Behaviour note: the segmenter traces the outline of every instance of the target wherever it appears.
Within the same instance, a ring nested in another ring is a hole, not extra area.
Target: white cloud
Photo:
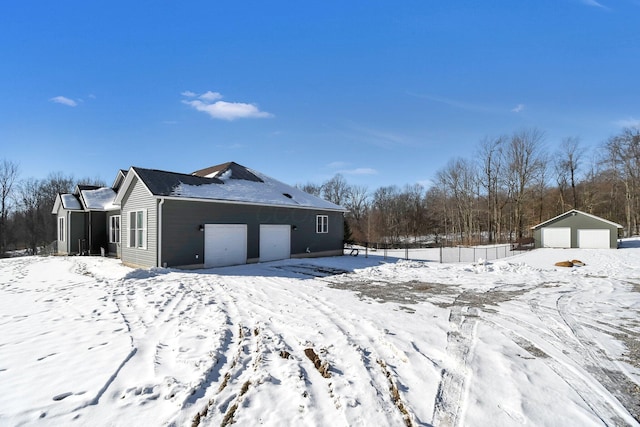
[[[58,96],[48,99],[52,102],[72,107],[78,106],[77,102],[71,99],[67,98],[63,96]]]
[[[197,96],[197,94],[191,91],[186,90],[188,91],[184,91],[180,94],[183,96],[192,98]]]
[[[636,128],[640,129],[640,119],[637,119],[629,117],[629,118],[619,120],[615,122],[615,126],[616,125],[622,128]]]
[[[274,116],[267,112],[262,111],[254,104],[235,102],[220,101],[222,97],[221,93],[208,91],[204,94],[198,95],[189,91],[181,93],[185,96],[192,98],[198,96],[199,99],[191,100],[182,100],[183,103],[190,106],[196,110],[206,113],[215,119],[221,119],[230,121],[241,118],[266,118]]]
[[[207,92],[199,96],[200,99],[211,102],[211,101],[215,101],[224,98],[221,94],[217,92],[207,91]]]
[[[517,113],[521,112],[525,109],[525,105],[523,104],[519,104],[510,111]]]
[[[343,174],[348,175],[377,175],[378,173],[379,172],[375,169],[371,168],[357,168],[353,169],[347,170],[342,171]]]

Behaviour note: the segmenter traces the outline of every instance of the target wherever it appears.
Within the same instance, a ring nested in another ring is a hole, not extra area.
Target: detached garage
[[[624,229],[621,225],[593,215],[577,210],[572,210],[532,227],[536,248],[579,248],[592,249],[617,248],[619,233]]]

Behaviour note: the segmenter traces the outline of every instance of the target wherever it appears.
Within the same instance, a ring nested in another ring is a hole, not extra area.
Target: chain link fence
[[[487,261],[500,259],[516,255],[530,249],[518,249],[512,244],[502,244],[483,246],[475,246],[469,247],[465,246],[447,247],[423,247],[413,244],[397,245],[393,245],[374,243],[362,243],[347,247],[345,251],[345,255],[360,256],[381,256],[384,258],[391,258],[411,260],[429,261],[443,263],[467,263],[476,262],[480,259]]]

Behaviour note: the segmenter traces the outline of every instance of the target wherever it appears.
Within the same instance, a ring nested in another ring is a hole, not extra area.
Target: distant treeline
[[[428,236],[439,244],[469,244],[510,242],[529,235],[531,227],[571,209],[578,209],[624,225],[625,235],[638,234],[640,207],[640,129],[626,128],[589,152],[582,147],[578,138],[570,137],[556,143],[554,150],[548,150],[543,131],[534,128],[481,140],[471,158],[454,158],[434,174],[432,186],[427,188],[417,184],[400,187],[394,185],[382,187],[372,191],[363,186],[350,185],[341,174],[324,183],[299,185],[301,189],[348,208],[346,233],[353,241],[396,243],[421,240]]]

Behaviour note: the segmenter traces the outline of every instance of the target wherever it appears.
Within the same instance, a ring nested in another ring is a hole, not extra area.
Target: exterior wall
[[[110,218],[113,216],[117,216],[121,215],[120,211],[110,211],[106,213],[106,230],[107,240],[106,238],[107,246],[107,252],[110,256],[114,256],[120,259],[121,255],[121,243],[109,243],[110,235]],[[121,221],[121,240],[124,233],[122,226],[122,222]]]
[[[542,228],[548,228],[571,227],[571,248],[578,248],[578,229],[610,229],[610,248],[617,248],[618,231],[617,227],[606,222],[578,213],[575,216],[569,213],[553,222],[544,225],[534,230],[534,236],[536,248],[542,247]]]
[[[101,250],[103,247],[106,253],[107,249],[108,238],[106,224],[106,212],[93,211],[87,214],[89,221],[87,225],[88,229],[87,234],[89,237],[88,247],[89,247],[90,254],[97,255],[101,254]]]
[[[70,237],[69,228],[69,212],[61,207],[60,207],[56,215],[56,231],[57,249],[57,253],[61,255],[65,255],[69,254],[69,235]],[[60,218],[64,218],[64,225],[65,229],[63,235],[64,233],[64,240],[60,240],[59,224]]]
[[[129,187],[122,200],[121,207],[121,256],[122,262],[129,265],[148,268],[157,266],[157,201],[148,191],[144,185],[135,177],[134,180]],[[146,210],[146,248],[141,248],[129,247],[129,212],[137,210]]]
[[[204,263],[204,231],[200,231],[200,224],[247,224],[247,254],[248,262],[257,262],[259,255],[260,224],[276,224],[292,226],[291,237],[291,257],[342,255],[344,230],[342,213],[310,210],[222,203],[166,200],[162,207],[162,240],[163,240],[161,265],[174,266],[189,266]],[[329,216],[328,233],[320,234],[316,233],[316,217],[320,214]]]

